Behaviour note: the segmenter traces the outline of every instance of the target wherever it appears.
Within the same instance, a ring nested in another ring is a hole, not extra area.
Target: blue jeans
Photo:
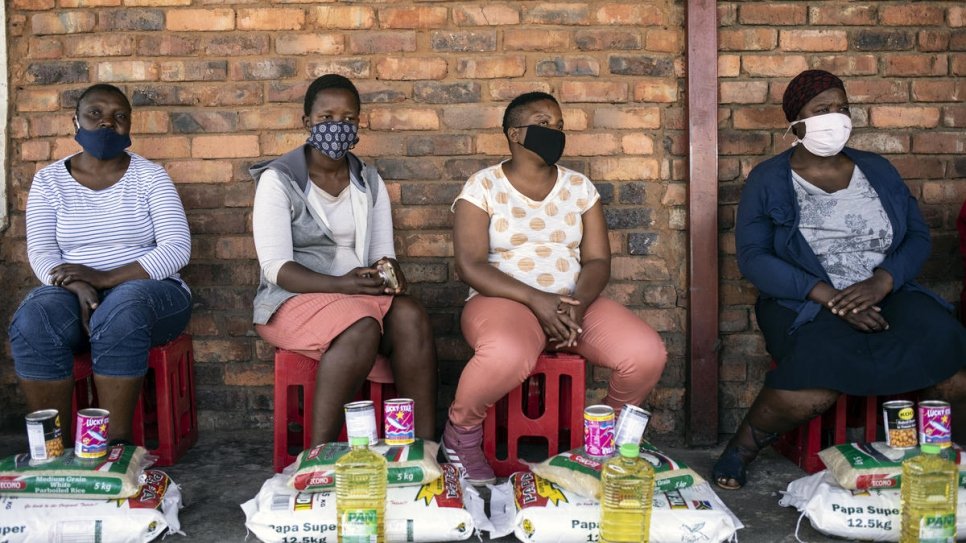
[[[76,295],[64,288],[56,286],[42,286],[30,291],[15,313],[9,328],[9,335],[16,373],[20,378],[30,380],[61,380],[73,375],[73,355],[91,350],[94,374],[119,377],[137,377],[146,375],[149,349],[153,346],[164,344],[177,337],[185,328],[191,315],[191,296],[176,280],[146,280],[128,281],[100,292],[100,302],[89,318],[90,337],[82,328],[80,308]]]

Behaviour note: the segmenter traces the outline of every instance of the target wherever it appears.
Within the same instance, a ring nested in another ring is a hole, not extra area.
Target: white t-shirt
[[[550,192],[541,202],[532,200],[515,189],[504,174],[502,163],[476,172],[468,179],[456,200],[464,199],[489,214],[489,263],[515,279],[544,292],[572,295],[580,270],[580,246],[583,230],[582,215],[599,200],[599,194],[590,180],[581,173],[559,166],[557,180]],[[471,287],[470,297],[478,293]]]

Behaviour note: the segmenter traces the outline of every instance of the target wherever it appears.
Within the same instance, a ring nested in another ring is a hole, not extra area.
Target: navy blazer
[[[819,304],[808,299],[808,294],[819,281],[833,284],[817,257],[799,231],[800,212],[792,181],[790,160],[794,147],[759,164],[752,170],[742,191],[737,213],[736,236],[738,265],[742,274],[758,288],[760,296],[775,299],[782,305],[795,311],[798,315],[788,333],[815,318],[821,308]],[[888,271],[893,279],[893,290],[909,289],[926,292],[948,308],[947,302],[913,281],[932,250],[930,236],[915,199],[893,165],[881,155],[845,147],[842,152],[863,172],[876,192],[892,225],[893,239],[884,260],[878,267]]]

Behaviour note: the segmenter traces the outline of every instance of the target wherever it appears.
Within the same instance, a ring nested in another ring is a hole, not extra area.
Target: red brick
[[[884,5],[879,7],[879,23],[888,26],[935,26],[944,24],[944,11],[942,7],[917,4],[915,5]]]
[[[749,55],[742,58],[742,68],[744,72],[750,75],[760,77],[792,77],[809,68],[805,57],[797,55],[771,55],[753,56]]]
[[[406,154],[402,138],[398,135],[394,133],[382,133],[366,130],[361,133],[359,142],[353,150],[355,154],[364,157],[395,156],[401,156]]]
[[[551,92],[551,88],[548,82],[542,81],[514,81],[492,80],[488,83],[490,97],[496,100],[503,100],[508,101],[523,93],[534,91]]]
[[[717,13],[717,19],[719,27],[734,26],[737,21],[737,6],[732,3],[717,3],[716,7]]]
[[[108,56],[130,56],[135,50],[134,36],[114,33],[79,36],[71,36],[64,39],[64,47],[67,55],[73,57]]]
[[[943,126],[961,128],[966,127],[966,106],[950,106],[943,108]]]
[[[647,31],[646,40],[646,50],[655,52],[676,53],[683,53],[684,32],[677,30],[652,29]]]
[[[416,50],[416,35],[414,31],[391,31],[385,32],[371,31],[363,33],[353,33],[349,35],[349,51],[354,54],[365,54],[388,53],[411,52]]]
[[[867,5],[844,5],[839,3],[822,6],[814,6],[809,8],[809,20],[812,25],[840,25],[871,26],[875,24],[876,16],[876,11],[875,7]]]
[[[741,57],[738,55],[729,55],[719,54],[717,60],[719,77],[735,77],[740,74],[741,62]]]
[[[345,42],[343,34],[329,34],[315,33],[313,34],[283,34],[276,37],[275,42],[276,53],[282,55],[301,55],[310,54],[341,55],[345,50]]]
[[[876,79],[858,79],[850,80],[846,85],[849,101],[853,103],[871,103],[904,102],[908,101],[908,87],[905,81],[875,78]]]
[[[370,7],[362,6],[352,6],[334,4],[315,7],[312,13],[315,26],[323,28],[354,29],[365,29],[374,28],[376,21],[375,10]]]
[[[626,83],[617,81],[578,81],[566,80],[561,83],[558,99],[562,102],[626,102],[628,97],[628,91]]]
[[[140,7],[161,6],[187,6],[191,4],[191,0],[124,0],[124,5],[131,7],[136,6]]]
[[[28,42],[28,57],[32,59],[60,59],[64,54],[64,49],[61,41],[56,38],[31,38]]]
[[[668,280],[670,276],[666,262],[657,257],[641,256],[619,256],[612,259],[612,279],[618,281],[622,280],[637,281],[664,281]]]
[[[605,158],[596,158],[591,162],[590,177],[596,181],[646,180],[660,179],[660,162],[656,159],[642,159],[638,157],[607,157]]]
[[[733,124],[734,128],[741,129],[761,129],[782,128],[787,126],[787,122],[780,106],[769,106],[767,107],[741,107],[734,110]]]
[[[380,29],[425,29],[442,27],[446,22],[448,13],[446,7],[414,6],[412,7],[398,7],[380,8],[378,17]]]
[[[217,241],[215,254],[218,258],[227,260],[238,259],[253,259],[257,258],[255,250],[253,238],[248,234],[243,236],[225,236],[219,237]]]
[[[588,119],[587,114],[582,108],[563,107],[562,109],[564,124],[568,132],[580,131],[588,128]]]
[[[949,26],[958,28],[961,27],[966,26],[966,7],[960,6],[953,6],[948,8],[948,15],[947,19]]]
[[[203,363],[208,362],[237,362],[250,360],[251,356],[251,350],[250,341],[239,339],[226,339],[194,338],[193,343],[193,348],[195,360]]]
[[[110,62],[102,62],[97,64],[97,76],[99,81],[104,82],[145,81],[155,81],[159,79],[159,66],[156,62],[136,61],[114,61]]]
[[[24,89],[16,92],[15,97],[11,99],[11,103],[16,105],[16,110],[20,112],[30,112],[57,111],[59,108],[59,94],[57,90],[53,89]]]
[[[535,67],[535,72],[538,77],[557,76],[598,76],[600,72],[599,62],[596,58],[579,56],[567,55],[537,61]]]
[[[29,140],[23,142],[21,145],[20,159],[26,161],[47,161],[50,157],[50,144],[48,141],[38,140]]]
[[[722,81],[719,85],[719,99],[720,103],[762,103],[766,101],[768,93],[768,83],[764,81]]]
[[[166,161],[164,166],[174,182],[179,184],[198,183],[227,183],[231,181],[232,171],[232,166],[230,162],[219,160],[204,159],[202,160],[188,160]]]
[[[166,14],[166,29],[170,31],[220,31],[233,30],[235,26],[235,11],[227,8],[212,8],[210,9],[190,9],[168,10]]]
[[[867,54],[861,55],[838,55],[819,57],[814,57],[812,61],[814,69],[822,69],[843,77],[853,75],[872,75],[877,73],[877,59],[875,55]]]
[[[156,137],[132,137],[133,144],[131,149],[135,152],[142,155],[147,158],[152,159],[185,158],[189,156],[189,145],[187,137],[177,136],[158,136]]]
[[[503,48],[507,51],[519,50],[526,51],[539,51],[541,52],[559,50],[566,50],[570,48],[570,32],[564,31],[538,32],[528,29],[521,28],[519,29],[508,29],[503,32]]]
[[[374,130],[437,130],[441,127],[435,110],[411,108],[406,109],[398,108],[374,108],[369,111],[369,129]]]
[[[567,156],[590,156],[613,155],[619,154],[621,150],[620,141],[616,135],[605,133],[576,133],[568,135],[566,145]]]
[[[870,117],[871,125],[877,128],[930,128],[938,126],[940,110],[935,107],[889,106],[871,106],[870,111]]]
[[[917,102],[960,102],[966,99],[966,81],[946,79],[945,80],[923,79],[912,81],[912,99]]]
[[[498,133],[481,133],[476,136],[476,142],[475,149],[477,154],[493,156],[503,156],[508,153],[506,137],[502,132]]]
[[[738,21],[742,24],[748,24],[753,25],[757,24],[783,26],[800,25],[806,24],[806,6],[793,4],[782,4],[773,2],[765,3],[742,3],[739,7]]]
[[[411,257],[453,257],[453,252],[451,235],[448,233],[419,233],[417,234],[405,234],[402,236],[404,245],[407,249],[406,254]]]
[[[590,13],[586,3],[539,3],[532,6],[526,6],[524,13],[524,23],[558,25],[590,25]]]
[[[46,116],[34,117],[30,120],[29,127],[29,136],[33,138],[51,136],[73,136],[76,130],[70,115],[55,115],[53,116]]]
[[[449,129],[462,130],[497,128],[501,127],[505,106],[460,105],[446,107],[442,109],[442,116],[443,126]]]
[[[912,152],[918,154],[963,154],[966,150],[966,138],[963,138],[961,133],[951,132],[946,133],[933,131],[929,132],[913,134],[912,139]]]
[[[733,130],[719,130],[719,153],[722,155],[762,155],[769,151],[770,141],[769,134],[765,133]],[[744,176],[747,172],[742,172]]]
[[[950,49],[950,34],[946,31],[937,31],[923,30],[918,33],[919,52],[940,52]]]
[[[269,80],[276,81],[289,79],[296,75],[297,69],[297,60],[289,58],[276,58],[272,59],[243,60],[233,61],[230,65],[230,71],[231,79],[240,80]]]
[[[958,54],[952,55],[951,70],[951,74],[957,76],[966,76],[966,54]]]
[[[65,8],[92,7],[99,7],[122,6],[122,0],[60,0],[60,7]]]
[[[452,11],[453,20],[457,26],[487,26],[516,25],[520,22],[519,12],[512,6],[500,4],[483,4],[485,5],[467,6],[453,6]]]
[[[940,158],[928,158],[921,156],[910,156],[905,156],[889,157],[892,163],[907,182],[913,179],[941,179],[945,174],[945,161]]]
[[[96,17],[93,12],[85,11],[70,11],[72,12],[40,13],[30,15],[30,24],[33,35],[62,34],[70,34],[90,32],[94,29],[96,22]]]
[[[677,101],[678,97],[678,87],[676,82],[671,82],[655,80],[649,81],[640,81],[635,84],[633,94],[633,101],[653,103],[672,103]]]
[[[946,55],[933,55],[912,54],[908,55],[887,55],[883,60],[882,74],[886,76],[946,76],[948,71],[948,61]]]
[[[615,3],[602,5],[595,13],[597,24],[618,26],[622,25],[631,26],[659,26],[668,24],[666,15],[667,11],[651,4],[619,4]]]
[[[723,29],[718,31],[719,47],[719,51],[757,51],[774,49],[778,41],[778,33],[776,29],[768,28],[742,28],[740,29]]]
[[[159,36],[146,36],[139,39],[138,44],[138,55],[163,56],[186,56],[193,55],[198,49],[199,41],[197,38],[168,34]]]
[[[403,230],[416,231],[434,229],[451,229],[453,222],[453,213],[448,209],[444,207],[436,207],[419,206],[415,207],[397,207],[393,209],[393,228],[399,230]],[[406,278],[412,281],[412,278],[408,277]]]
[[[640,32],[635,29],[580,29],[574,35],[574,42],[579,50],[585,51],[608,50],[630,50],[641,49],[643,41]]]
[[[199,60],[195,61],[169,61],[160,63],[160,77],[162,81],[225,81],[228,77],[228,65],[226,61],[210,61]]]
[[[246,8],[237,10],[236,25],[238,30],[302,30],[305,26],[305,13],[303,9],[297,8]]]
[[[307,63],[306,68],[307,75],[314,78],[329,73],[335,73],[352,79],[365,78],[370,77],[371,69],[370,62],[367,60],[347,58],[341,59],[325,60]],[[356,84],[358,88],[363,82],[358,82]]]
[[[191,157],[196,158],[241,158],[256,157],[260,156],[258,138],[254,135],[233,135],[222,134],[218,135],[206,135],[194,137],[191,142]]]
[[[281,155],[295,148],[304,144],[307,136],[306,132],[292,132],[288,133],[280,132],[270,132],[261,134],[259,141],[260,147],[263,155],[270,156]]]
[[[443,79],[447,72],[447,65],[445,60],[440,58],[392,57],[376,60],[376,74],[378,78],[389,80],[422,80],[429,79],[436,80]]]
[[[48,10],[54,7],[54,0],[11,0],[12,8],[26,10]]]
[[[478,58],[462,58],[458,59],[456,70],[458,75],[462,78],[471,79],[492,79],[523,76],[526,70],[526,58],[517,54],[511,56],[489,56]]]
[[[303,112],[301,104],[296,104],[275,106],[265,105],[253,110],[240,111],[238,118],[238,129],[243,130],[264,130],[297,129],[302,127],[302,118]]]
[[[169,118],[167,113],[163,111],[136,109],[131,117],[132,123],[131,130],[133,134],[162,134],[167,132],[169,128]]]
[[[630,155],[650,155],[654,153],[654,142],[652,137],[644,134],[629,134],[623,136],[621,140],[621,148],[624,153]]]
[[[848,49],[848,41],[846,32],[841,30],[782,30],[780,34],[779,43],[781,49],[785,51],[844,51]]]

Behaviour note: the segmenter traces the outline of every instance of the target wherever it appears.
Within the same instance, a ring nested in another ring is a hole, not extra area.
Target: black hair
[[[333,89],[343,89],[348,91],[355,97],[357,108],[361,109],[361,100],[359,92],[353,83],[346,77],[336,74],[325,74],[314,80],[307,89],[304,100],[304,115],[309,116],[318,93],[324,90]]]
[[[523,107],[535,102],[546,100],[551,101],[559,106],[559,104],[555,97],[545,92],[539,91],[532,91],[518,96],[511,101],[505,110],[502,123],[503,134],[507,134],[509,128],[519,126],[521,113]]]
[[[131,104],[125,93],[119,88],[113,85],[102,83],[98,83],[87,88],[81,93],[77,100],[74,113],[79,114],[79,109],[81,104],[90,94],[101,93],[113,94],[122,98],[129,108],[131,108]]]

